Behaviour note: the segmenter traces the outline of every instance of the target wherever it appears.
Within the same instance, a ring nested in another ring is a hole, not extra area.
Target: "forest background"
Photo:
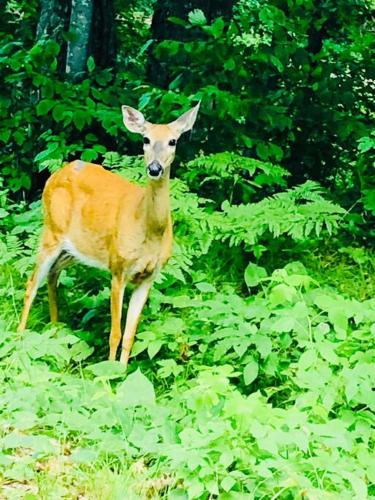
[[[0,482],[3,498],[68,498],[111,499],[136,498],[205,499],[367,499],[375,496],[374,421],[375,260],[373,255],[375,198],[373,106],[374,86],[372,3],[367,0],[76,0],[4,0],[0,22],[0,402]],[[180,140],[171,189],[175,235],[174,256],[157,281],[143,315],[127,376],[117,362],[108,362],[109,276],[78,265],[62,273],[59,290],[62,323],[49,325],[46,291],[41,288],[30,317],[30,329],[23,335],[15,333],[26,281],[34,263],[41,227],[41,192],[49,174],[74,158],[95,162],[139,183],[145,176],[139,137],[124,130],[120,109],[124,103],[140,109],[151,122],[170,122],[200,100],[202,105],[194,130]]]

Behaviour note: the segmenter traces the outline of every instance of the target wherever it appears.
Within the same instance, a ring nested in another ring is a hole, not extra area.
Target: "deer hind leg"
[[[39,253],[36,266],[27,284],[23,309],[20,322],[18,328],[19,332],[23,331],[26,327],[28,317],[33,300],[40,285],[49,272],[60,253],[60,245],[56,243],[53,245],[48,245],[45,243],[47,238],[44,236],[41,249]]]
[[[51,267],[48,273],[47,283],[50,315],[51,322],[57,322],[58,320],[57,290],[58,278],[60,274],[63,269],[69,266],[74,259],[71,255],[63,251],[57,258]]]
[[[111,289],[111,330],[109,340],[110,351],[109,356],[109,360],[115,360],[117,351],[121,338],[121,320],[123,303],[123,299],[125,287],[125,281],[123,275],[113,274],[112,278]]]
[[[135,289],[130,299],[127,314],[125,330],[122,343],[122,350],[120,360],[125,366],[127,365],[133,344],[139,319],[149,293],[153,280],[148,280],[143,282],[140,286]]]

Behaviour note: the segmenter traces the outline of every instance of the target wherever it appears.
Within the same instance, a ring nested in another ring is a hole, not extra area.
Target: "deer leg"
[[[58,321],[58,317],[57,294],[57,286],[59,271],[49,271],[47,281],[48,294],[49,306],[50,316],[50,320],[54,323]]]
[[[111,330],[109,340],[110,351],[109,356],[109,360],[115,360],[116,358],[117,349],[121,339],[121,321],[123,301],[124,292],[125,288],[125,284],[124,277],[121,275],[112,274],[111,293]]]
[[[50,316],[51,322],[57,322],[58,320],[57,288],[58,280],[60,274],[63,269],[69,266],[73,259],[73,257],[66,252],[62,252],[58,257],[50,269],[48,275],[47,281],[49,304]]]
[[[140,316],[148,296],[152,284],[152,280],[148,280],[143,282],[140,286],[135,289],[130,299],[127,314],[125,330],[122,343],[122,350],[120,360],[125,366],[127,365],[131,350],[134,340],[136,331]]]
[[[56,247],[48,250],[43,246],[39,254],[37,263],[31,277],[27,283],[23,309],[20,322],[18,327],[18,331],[21,332],[25,330],[29,312],[37,291],[41,283],[47,275],[60,252],[60,248]]]

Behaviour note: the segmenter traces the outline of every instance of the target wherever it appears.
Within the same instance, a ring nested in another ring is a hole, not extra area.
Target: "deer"
[[[144,188],[99,165],[79,160],[72,161],[51,175],[47,181],[42,196],[43,214],[43,229],[35,267],[26,285],[23,309],[18,328],[19,333],[25,330],[31,306],[38,289],[46,278],[47,284],[50,318],[52,323],[58,322],[57,288],[60,271],[76,260],[88,266],[104,269],[111,273],[111,289],[110,298],[111,328],[109,338],[109,360],[115,361],[121,338],[121,323],[124,293],[127,284],[133,284],[134,288],[129,301],[121,349],[120,362],[127,367],[141,314],[158,271],[165,265],[172,253],[173,234],[170,203],[170,168],[175,156],[177,142],[182,134],[192,129],[197,117],[200,103],[169,124],[155,124],[148,122],[140,111],[125,105],[121,107],[124,125],[129,131],[143,136],[144,158],[148,180]]]

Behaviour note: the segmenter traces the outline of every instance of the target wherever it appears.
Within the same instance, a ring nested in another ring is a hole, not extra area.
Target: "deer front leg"
[[[125,330],[122,343],[122,349],[120,362],[126,366],[130,355],[136,332],[136,331],[140,316],[148,296],[153,280],[149,280],[143,282],[140,286],[135,289],[130,299],[127,314]]]
[[[57,293],[57,286],[59,273],[54,271],[50,271],[48,275],[47,281],[50,316],[51,323],[56,323],[58,320],[58,316]]]
[[[122,312],[123,300],[125,285],[124,277],[122,275],[112,274],[111,293],[111,330],[109,340],[110,351],[109,356],[109,360],[115,360],[116,358],[117,349],[121,339],[121,320]]]

